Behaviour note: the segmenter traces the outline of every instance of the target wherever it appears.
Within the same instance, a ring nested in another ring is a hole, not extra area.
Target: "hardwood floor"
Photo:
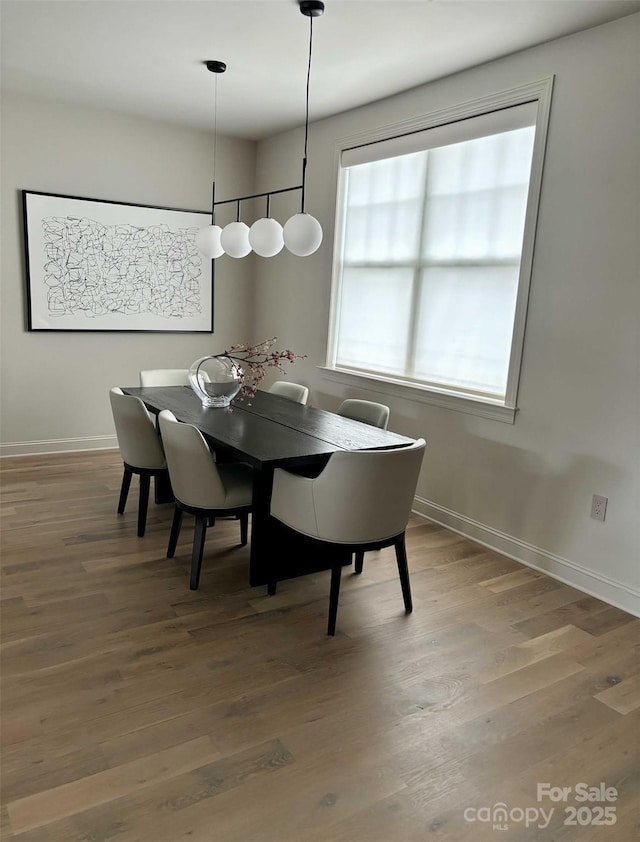
[[[122,467],[116,451],[4,459],[2,467],[2,838],[8,842],[179,842],[401,842],[487,840],[628,840],[640,838],[640,620],[423,520],[412,519],[407,539],[415,612],[405,617],[393,550],[367,554],[362,577],[344,572],[336,638],[326,637],[329,573],[283,582],[274,598],[247,586],[248,548],[240,548],[238,522],[221,520],[208,533],[199,592],[188,588],[192,526],[186,518],[175,559],[165,557],[173,507],[150,504],[146,537],[136,538],[137,482],[123,517],[115,515]],[[617,788],[614,827],[591,824],[605,803],[537,800],[537,784],[562,787],[584,783]],[[501,802],[510,810],[507,829],[497,831],[481,810]],[[570,806],[585,808],[575,825],[565,824]],[[546,828],[538,809],[555,809]]]

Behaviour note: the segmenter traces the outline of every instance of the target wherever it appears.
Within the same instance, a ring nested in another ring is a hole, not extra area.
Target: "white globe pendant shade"
[[[224,252],[220,241],[222,230],[218,225],[210,225],[200,229],[197,233],[195,238],[196,246],[200,254],[207,258],[214,259],[220,257]]]
[[[272,257],[279,253],[282,249],[284,245],[283,232],[283,226],[276,220],[269,217],[259,219],[253,223],[249,231],[249,242],[255,253],[264,257]]]
[[[249,241],[249,227],[244,223],[239,221],[230,223],[223,228],[221,235],[221,244],[225,253],[231,257],[236,258],[241,258],[249,254],[251,250],[251,245]]]
[[[293,216],[285,223],[283,231],[285,245],[290,252],[298,256],[307,256],[315,252],[319,247],[322,241],[323,234],[321,226],[317,219],[306,213],[298,213]]]

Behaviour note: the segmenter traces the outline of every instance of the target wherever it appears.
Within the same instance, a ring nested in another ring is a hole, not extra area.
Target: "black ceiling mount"
[[[320,17],[324,12],[324,3],[320,0],[300,0],[300,10],[303,15],[310,17]]]
[[[204,62],[208,70],[215,73],[225,73],[227,66],[224,62],[215,60],[210,60],[205,62]]]

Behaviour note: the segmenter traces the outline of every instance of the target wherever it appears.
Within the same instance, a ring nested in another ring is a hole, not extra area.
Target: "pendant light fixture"
[[[215,156],[216,146],[217,76],[216,81],[214,112],[214,175],[212,191],[212,223],[198,232],[196,239],[198,249],[205,257],[216,258],[226,254],[231,257],[241,258],[253,251],[260,256],[269,257],[277,255],[285,245],[287,250],[298,257],[312,255],[320,246],[323,235],[322,228],[317,219],[306,212],[306,179],[309,115],[309,97],[313,34],[313,19],[322,15],[324,11],[324,3],[319,0],[299,0],[300,12],[309,18],[309,43],[306,84],[306,98],[304,146],[302,165],[302,183],[293,187],[219,201],[215,200]],[[301,191],[301,210],[288,219],[284,226],[270,216],[271,196],[292,191]],[[241,220],[241,202],[257,198],[266,198],[266,215],[249,226]],[[236,221],[228,224],[222,229],[215,224],[215,210],[218,205],[236,203]],[[226,64],[219,61],[206,61],[205,65],[209,71],[219,74],[226,70]]]

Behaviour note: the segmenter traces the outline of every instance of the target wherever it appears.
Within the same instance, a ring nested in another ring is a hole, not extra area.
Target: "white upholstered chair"
[[[382,429],[387,429],[389,417],[389,407],[383,404],[366,400],[354,399],[345,399],[338,409],[336,414],[363,422]]]
[[[290,400],[305,405],[307,401],[309,390],[306,386],[288,381],[275,381],[269,389],[270,393],[282,396]]]
[[[189,369],[156,369],[152,370],[140,370],[140,387],[166,386],[189,385],[188,373]]]
[[[169,558],[174,556],[181,527],[183,511],[195,516],[195,526],[191,565],[190,588],[194,590],[198,588],[207,527],[215,524],[215,518],[234,515],[240,520],[242,545],[246,545],[248,538],[248,516],[251,509],[253,482],[253,471],[247,464],[233,462],[217,464],[202,434],[195,426],[179,422],[169,410],[163,410],[159,416],[159,423],[176,504],[167,552]]]
[[[411,612],[412,606],[405,542],[405,530],[410,515],[426,443],[423,438],[408,446],[384,450],[340,451],[333,453],[321,473],[316,478],[309,478],[280,469],[275,469],[270,514],[290,528],[320,542],[330,554],[332,545],[337,545],[361,558],[365,551],[394,545],[406,612]],[[332,564],[328,627],[328,635],[334,635],[335,631],[343,556],[339,555]],[[270,582],[269,593],[275,592],[275,582]]]
[[[133,473],[140,475],[137,534],[140,538],[145,534],[150,484],[151,477],[169,476],[163,449],[152,418],[141,400],[137,397],[125,395],[119,387],[113,387],[110,391],[110,400],[119,448],[124,464],[124,471],[118,507],[118,515],[124,512]]]

